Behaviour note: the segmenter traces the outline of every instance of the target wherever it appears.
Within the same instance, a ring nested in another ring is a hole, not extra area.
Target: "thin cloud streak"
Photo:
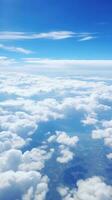
[[[90,65],[95,66],[93,65],[98,66],[96,65],[100,66],[104,66],[109,65],[107,66],[112,66],[112,60],[79,60],[71,59],[73,60],[65,59],[66,60],[62,59],[56,59],[40,58],[24,58],[24,62],[28,64],[33,64],[48,65],[46,66],[51,65],[58,65],[56,66],[60,65],[64,66],[68,65],[66,66],[72,65],[76,66],[79,65],[83,66],[84,65],[88,65],[92,66]]]
[[[109,69],[112,69],[112,60],[84,60],[66,59],[59,59],[41,58],[34,58],[30,57],[28,58],[16,59],[4,56],[0,56],[0,67],[4,66],[9,66],[11,69],[22,66],[22,68],[27,69],[27,68],[31,68],[32,69],[33,67],[38,68],[38,67],[54,69],[55,68],[61,68],[59,69],[66,67],[66,69],[70,67],[80,67],[80,69],[87,67],[89,67],[89,69],[98,68],[99,66],[99,69],[106,68],[107,70],[109,66]]]
[[[93,36],[87,36],[85,37],[84,37],[78,40],[79,41],[87,41],[92,40],[97,38]]]
[[[92,38],[94,33],[79,33],[71,31],[53,31],[49,32],[37,33],[33,33],[17,32],[0,32],[0,40],[27,40],[42,39],[57,40],[61,40],[71,38],[81,38],[79,39],[88,38]]]
[[[74,37],[74,35],[75,33],[71,31],[52,31],[54,32],[40,33],[34,33],[30,34],[32,33],[18,32],[0,32],[0,40],[21,40],[36,39],[46,39],[57,40],[69,38]]]
[[[17,52],[25,54],[29,54],[34,53],[32,51],[21,47],[9,46],[5,46],[7,45],[0,44],[0,49],[1,49],[13,52]]]

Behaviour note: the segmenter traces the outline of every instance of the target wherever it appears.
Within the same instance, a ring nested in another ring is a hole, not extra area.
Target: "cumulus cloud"
[[[106,112],[111,109],[111,107],[101,102],[101,100],[110,100],[112,89],[110,85],[107,85],[103,82],[98,82],[90,81],[90,82],[83,80],[78,80],[59,78],[50,78],[41,76],[37,76],[22,74],[14,73],[13,76],[9,73],[0,76],[1,77],[0,90],[0,94],[4,96],[4,95],[9,97],[2,101],[1,99],[0,103],[0,107],[1,111],[0,122],[1,131],[0,135],[2,142],[5,142],[1,145],[4,150],[12,146],[12,148],[20,148],[24,145],[28,143],[32,136],[38,128],[39,122],[45,122],[49,120],[53,120],[65,118],[68,112],[71,108],[75,112],[80,112],[85,113],[86,119],[82,119],[82,123],[95,125],[98,121],[97,120],[97,112]],[[52,92],[57,93],[57,90],[61,99],[51,98],[45,98],[41,100],[37,100],[32,97],[37,97],[42,94],[47,95]],[[67,135],[65,140],[65,137],[64,141],[71,142],[70,137],[68,141]],[[62,141],[65,135],[63,134],[58,138],[62,137]],[[14,95],[14,98],[11,96]]]
[[[59,144],[59,154],[56,160],[57,160],[57,162],[63,163],[67,163],[72,160],[75,154],[76,153],[72,152],[72,147],[75,147],[77,143],[79,140],[80,139],[76,136],[69,136],[66,132],[60,131],[56,131],[56,134],[55,135],[51,135],[48,139],[48,141],[47,139],[48,143],[52,143],[54,142],[58,144]]]
[[[92,138],[95,139],[102,139],[104,140],[104,144],[110,148],[112,148],[112,120],[102,120],[100,123],[102,124],[99,124],[103,127],[99,128],[98,128],[92,131]],[[112,159],[112,153],[109,153],[105,156],[110,160]]]
[[[73,159],[74,155],[75,154],[71,151],[70,150],[70,149],[63,147],[63,149],[60,149],[60,154],[57,158],[57,160],[56,158],[57,162],[62,163],[67,163]]]
[[[30,199],[38,200],[36,199],[43,200],[44,200],[47,192],[48,190],[48,178],[47,176],[43,176],[38,172],[32,171],[28,172],[18,171],[17,172],[11,171],[6,171],[8,172],[0,173],[1,180],[0,183],[0,199],[6,200],[13,199],[32,200]]]
[[[58,191],[60,194],[63,200],[94,200],[111,200],[112,198],[112,186],[108,185],[99,177],[93,177],[85,180],[81,180],[77,182],[77,190],[76,188],[72,189],[67,188],[69,187],[64,187],[62,186],[58,187]]]
[[[95,117],[96,116],[90,116],[88,115],[83,121],[82,119],[82,123],[85,125],[95,125],[99,122],[98,121]]]
[[[27,144],[28,140],[25,141],[24,139],[16,134],[13,133],[9,131],[1,131],[0,134],[0,145],[1,149],[0,147],[0,152],[8,150],[12,148],[16,148],[16,149],[20,148],[26,144]]]
[[[105,144],[106,145],[110,147],[112,147],[112,129],[108,128],[109,129],[101,130],[103,129],[94,130],[92,133],[92,138],[95,139],[100,139],[104,138],[104,142]]]
[[[45,150],[47,149],[42,149],[42,147],[40,148],[34,148],[30,151],[26,151],[23,153],[22,154],[21,150],[13,149],[8,150],[0,154],[0,172],[2,172],[10,170],[16,171],[18,170],[23,171],[40,170],[43,168],[44,168],[45,162],[50,159],[54,150],[53,149]]]
[[[56,131],[56,135],[53,135],[48,138],[48,142],[50,142],[54,141],[60,144],[67,145],[67,146],[71,146],[71,147],[76,145],[78,141],[79,140],[77,136],[70,136],[66,134],[68,133],[61,131]]]
[[[0,118],[0,129],[1,127],[0,137],[3,144],[3,141],[5,146],[3,147],[4,149],[6,145],[6,141],[12,148],[18,148],[28,143],[29,139],[30,139],[32,134],[34,133],[38,126],[37,127],[36,121],[32,119],[30,115],[29,115],[24,112],[14,112],[10,114],[10,111],[5,114],[6,115],[1,115]]]
[[[1,127],[4,131],[8,131],[7,130],[11,132],[16,133],[21,136],[26,137],[32,135],[33,133],[37,128],[36,122],[33,120],[32,120],[31,116],[24,112],[16,112],[12,114],[9,113],[11,112],[7,113],[7,115],[4,115],[0,117]]]
[[[89,80],[89,84],[86,80],[76,80],[68,78],[51,78],[40,76],[12,73],[0,74],[0,93],[1,97],[0,104],[0,173],[2,184],[0,181],[0,199],[6,200],[10,198],[6,194],[11,194],[10,199],[17,199],[28,200],[35,199],[43,200],[48,190],[48,178],[42,175],[43,172],[47,162],[52,158],[53,153],[54,153],[56,161],[62,164],[67,163],[72,160],[75,155],[75,148],[79,139],[75,134],[75,132],[70,136],[68,132],[58,131],[48,134],[45,133],[46,140],[42,140],[39,146],[34,148],[33,143],[30,147],[24,145],[31,144],[29,143],[33,138],[33,134],[37,134],[38,139],[38,128],[41,123],[45,123],[51,120],[61,120],[67,117],[71,111],[75,114],[82,114],[79,122],[88,125],[92,125],[96,128],[92,133],[92,137],[98,139],[103,138],[107,146],[112,146],[112,121],[99,120],[99,114],[103,113],[107,113],[111,111],[111,105],[106,103],[106,101],[111,102],[112,87],[104,81]],[[92,190],[90,187],[91,195],[95,193],[98,200],[105,197],[111,198],[109,191],[110,186],[106,185],[102,179],[94,177],[77,183],[78,189],[69,189],[63,188],[63,193],[62,198],[67,200],[68,197],[72,199],[77,198],[74,200],[85,200],[80,196],[81,190],[84,197],[89,197],[89,186],[94,186]],[[85,184],[88,186],[85,194],[83,189]],[[99,186],[99,195],[96,190]],[[107,156],[111,160],[111,154]],[[39,175],[39,181],[35,178]],[[53,98],[48,98],[52,95],[53,93]],[[105,191],[105,193],[101,193],[101,191]]]

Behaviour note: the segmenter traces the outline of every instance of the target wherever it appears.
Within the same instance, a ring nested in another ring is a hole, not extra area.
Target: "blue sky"
[[[100,1],[92,0],[53,0],[23,0],[0,0],[0,55],[5,58],[12,59],[20,60],[26,58],[56,59],[69,60],[111,60],[112,58],[111,51],[112,53],[112,0],[98,0]]]

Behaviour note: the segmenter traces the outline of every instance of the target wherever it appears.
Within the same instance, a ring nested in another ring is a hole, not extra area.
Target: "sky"
[[[66,60],[111,60],[112,58],[111,51],[112,53],[112,1],[110,0],[84,0],[46,0],[23,0],[0,0],[0,57],[1,65],[5,65],[21,63],[34,65],[43,64],[50,64],[46,61],[50,60],[52,64],[54,64],[53,60],[62,60],[65,64]]]
[[[0,0],[0,200],[87,200],[112,200],[112,71],[112,23],[112,0]]]

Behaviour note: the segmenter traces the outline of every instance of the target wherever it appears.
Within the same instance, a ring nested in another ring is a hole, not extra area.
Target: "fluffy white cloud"
[[[107,99],[111,97],[112,87],[106,83],[99,81],[98,82],[94,81],[89,81],[89,85],[87,80],[81,80],[66,78],[49,78],[44,76],[40,76],[30,75],[18,73],[6,73],[5,75],[1,74],[0,76],[1,80],[0,87],[0,91],[2,94],[15,95],[19,96],[20,97],[32,97],[32,96],[45,93],[46,94],[50,92],[59,92],[59,95],[68,94],[73,94],[78,98],[75,100],[79,101],[80,100],[84,102],[85,101],[97,101],[100,99]],[[83,96],[83,99],[80,97]],[[89,103],[87,102],[85,102],[85,103]]]
[[[105,146],[106,144],[108,147],[112,147],[112,120],[102,120],[100,123],[101,127],[96,129],[97,130],[93,130],[92,133],[92,138],[95,139],[104,139]],[[108,155],[107,157],[109,158],[111,156]]]
[[[112,120],[107,121],[107,120],[103,121],[102,122],[102,126],[105,128],[112,128]]]
[[[36,122],[33,120],[32,120],[31,116],[24,112],[16,112],[12,114],[11,115],[9,111],[9,114],[0,116],[1,129],[5,130],[3,131],[7,131],[7,130],[11,132],[16,133],[21,136],[21,134],[24,138],[26,133],[26,136],[28,136],[32,134],[37,128]]]
[[[72,189],[67,188],[69,187],[64,187],[62,186],[58,188],[58,192],[59,192],[63,200],[111,200],[112,198],[112,186],[108,185],[99,177],[94,177],[84,180],[82,180],[78,181],[77,186],[77,190],[76,188]]]
[[[112,158],[112,153],[108,153],[110,154],[107,154],[107,158],[111,160]]]
[[[42,176],[39,172],[29,171],[31,172],[16,171],[18,172],[10,171],[6,171],[8,172],[0,173],[1,180],[0,183],[0,199],[4,200],[15,199],[29,200],[33,199],[35,200],[39,199],[40,200],[44,200],[47,192],[48,190],[48,180],[47,176]]]
[[[52,149],[48,150],[44,149],[40,148],[34,148],[30,151],[27,151],[22,154],[21,150],[18,150],[14,149],[8,150],[0,154],[0,171],[3,172],[9,170],[17,171],[18,170],[25,171],[38,170],[42,170],[40,169],[44,168],[45,162],[50,159],[54,150]]]
[[[106,145],[110,147],[112,147],[112,120],[108,120],[110,121],[102,121],[102,128],[98,129],[92,131],[92,138],[95,139],[104,139],[105,146]]]
[[[98,121],[95,117],[96,116],[90,116],[88,115],[83,121],[82,119],[82,123],[85,125],[96,125]]]
[[[75,154],[74,151],[73,153],[71,148],[76,146],[76,145],[79,140],[80,139],[76,136],[69,136],[66,132],[60,131],[56,131],[56,134],[55,135],[51,135],[48,139],[48,141],[47,139],[48,143],[57,142],[55,143],[59,144],[59,155],[56,160],[61,163],[66,163],[72,160]]]
[[[50,150],[44,149],[42,149],[42,147],[40,148],[34,148],[30,151],[26,151],[23,155],[21,165],[20,163],[19,169],[28,171],[31,170],[42,170],[40,169],[44,168],[45,164],[46,161],[50,159],[54,151],[54,149],[48,149]]]
[[[60,149],[60,154],[57,158],[57,160],[56,158],[57,162],[62,163],[67,163],[73,159],[74,155],[75,154],[71,151],[70,150],[70,149],[64,147],[63,149]]]
[[[66,132],[60,131],[56,131],[56,134],[51,136],[48,138],[48,142],[56,142],[60,144],[66,145],[70,147],[72,147],[76,145],[79,140],[77,136],[69,136]]]
[[[1,131],[0,134],[0,145],[1,149],[0,147],[0,152],[5,151],[11,148],[18,148],[16,149],[20,148],[26,144],[28,144],[26,143],[30,140],[26,139],[26,141],[21,137],[16,134],[13,133],[9,131]]]
[[[100,81],[98,82],[93,81],[89,81],[81,80],[83,81],[78,80],[59,78],[51,78],[40,76],[31,75],[27,76],[26,74],[11,73],[8,73],[0,75],[1,79],[0,88],[0,94],[7,96],[10,98],[0,102],[1,115],[0,117],[1,137],[4,144],[0,144],[4,150],[10,147],[7,146],[8,139],[12,148],[17,148],[28,143],[31,136],[37,129],[40,122],[44,122],[50,120],[60,119],[66,117],[68,111],[71,109],[75,112],[85,112],[85,116],[88,118],[82,120],[83,123],[88,124],[93,124],[97,123],[97,112],[105,112],[111,109],[111,107],[105,104],[101,103],[101,100],[110,100],[110,95],[112,91],[112,87]],[[45,98],[41,100],[36,100],[33,96],[37,98],[41,94],[58,93],[61,98],[60,100],[53,98]],[[68,138],[63,140],[68,142]],[[64,133],[63,135],[59,137],[65,137]],[[5,132],[4,137],[3,134],[4,130]]]
[[[37,125],[35,120],[33,120],[31,116],[24,112],[14,112],[7,111],[5,114],[0,116],[0,128],[1,130],[0,134],[0,138],[2,142],[6,143],[6,141],[11,144],[9,145],[13,147],[12,148],[20,147],[28,143],[30,139],[32,134],[34,133],[38,126]],[[13,107],[12,110],[13,111]]]
[[[39,123],[51,120],[61,119],[68,116],[71,111],[76,114],[78,113],[82,115],[81,122],[86,125],[91,124],[96,126],[97,123],[97,129],[92,132],[92,137],[98,139],[103,138],[105,142],[108,146],[112,146],[112,122],[110,121],[98,120],[99,113],[111,112],[111,105],[106,105],[106,100],[111,102],[112,87],[104,82],[103,81],[89,80],[89,85],[87,80],[80,81],[79,79],[75,80],[68,78],[51,78],[40,76],[12,73],[0,74],[0,93],[1,97],[0,104],[0,174],[2,181],[0,184],[0,199],[7,200],[6,195],[11,194],[10,199],[17,199],[28,200],[35,199],[44,200],[48,187],[48,178],[46,182],[42,181],[42,175],[37,172],[42,170],[46,165],[47,162],[51,157],[54,151],[55,152],[56,160],[62,164],[67,163],[72,160],[75,154],[75,148],[78,141],[78,137],[74,135],[70,136],[65,132],[57,131],[53,134],[45,135],[49,139],[41,144],[40,147],[30,147],[33,149],[22,151],[21,148],[30,142],[34,133],[38,135],[38,129]],[[94,179],[82,181],[84,188],[84,184],[96,186],[98,181],[101,187],[103,182],[105,192],[108,187],[100,178],[94,178]],[[66,188],[63,188],[63,198],[73,198],[73,192],[68,188],[66,194]],[[78,184],[78,190],[75,188],[75,192],[78,196],[81,186],[81,181]],[[40,174],[39,182],[34,178],[39,174]],[[24,176],[25,178],[27,183],[23,183]],[[96,193],[95,188],[91,192]],[[108,155],[109,160],[112,155]],[[53,98],[48,97],[52,94]],[[84,195],[88,193],[89,188]],[[32,173],[36,174],[33,177]],[[96,196],[96,199],[101,198]],[[25,149],[27,149],[26,145]]]

